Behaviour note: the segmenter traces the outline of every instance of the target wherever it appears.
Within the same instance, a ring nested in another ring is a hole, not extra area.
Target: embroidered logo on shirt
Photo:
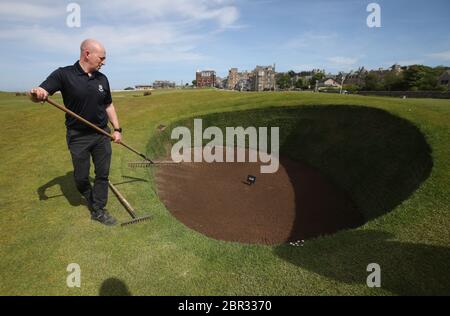
[[[99,84],[98,89],[100,92],[104,92],[102,85],[100,85]]]

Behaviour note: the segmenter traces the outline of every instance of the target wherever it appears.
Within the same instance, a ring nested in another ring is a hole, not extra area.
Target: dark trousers
[[[84,197],[93,210],[102,209],[106,206],[108,197],[108,179],[112,152],[110,139],[103,135],[96,132],[88,131],[81,131],[73,129],[67,129],[67,143],[71,154],[74,170],[74,177],[76,186],[78,190]],[[94,164],[95,178],[93,188],[89,180],[90,164],[91,156]],[[110,132],[109,128],[105,128],[105,131]]]

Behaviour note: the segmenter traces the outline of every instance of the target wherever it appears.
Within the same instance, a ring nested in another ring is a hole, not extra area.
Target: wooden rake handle
[[[117,189],[109,180],[108,183],[109,186],[118,198],[119,200],[122,204],[133,219],[137,218],[136,217],[136,214],[133,208],[123,196]]]
[[[72,111],[48,98],[45,101],[61,110],[80,121],[94,129],[100,133],[108,137],[112,140],[114,140],[114,136],[103,130],[97,126],[80,116]],[[154,163],[142,153],[141,153],[125,143],[121,141],[119,144],[120,144],[131,151],[143,158],[151,163]]]

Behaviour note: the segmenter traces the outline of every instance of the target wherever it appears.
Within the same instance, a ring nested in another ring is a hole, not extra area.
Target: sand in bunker
[[[260,173],[260,166],[268,163],[255,162],[213,162],[182,163],[174,165],[159,165],[156,174],[157,191],[160,198],[172,215],[187,226],[211,238],[237,242],[273,245],[331,234],[343,229],[357,227],[365,222],[346,193],[335,186],[317,171],[303,163],[280,157],[280,166],[276,173]],[[248,175],[256,176],[256,184],[250,185],[245,183]],[[246,161],[250,152],[246,149]]]

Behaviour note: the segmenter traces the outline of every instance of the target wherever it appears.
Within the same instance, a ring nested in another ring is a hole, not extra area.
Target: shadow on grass
[[[141,178],[134,177],[128,176],[122,176],[122,178],[126,179],[130,179],[127,181],[125,181],[114,183],[114,185],[120,185],[129,183],[138,182],[148,182],[148,180]]]
[[[440,247],[423,244],[404,243],[396,241],[393,235],[387,233],[370,230],[355,230],[338,233],[332,237],[322,238],[306,242],[303,247],[297,247],[285,245],[276,247],[274,251],[276,255],[295,265],[328,278],[347,284],[359,284],[367,287],[366,281],[371,272],[367,272],[367,266],[371,263],[379,263],[381,270],[381,287],[395,294],[402,295],[450,295],[450,275],[448,271],[448,264],[450,260],[450,248]]]
[[[83,205],[87,207],[87,204],[85,200],[79,192],[76,187],[73,175],[73,171],[68,171],[64,176],[57,177],[43,185],[38,188],[37,191],[40,200],[44,201],[49,199],[65,197],[71,206],[78,206]],[[117,183],[114,185],[120,185],[135,182],[148,182],[145,179],[127,176],[122,177],[130,180]],[[46,194],[46,190],[54,186],[58,186],[63,194],[60,194],[49,196]],[[91,183],[95,180],[89,176]]]
[[[60,197],[65,197],[70,204],[70,205],[75,206],[86,205],[86,203],[76,188],[73,176],[73,172],[69,170],[65,175],[57,177],[38,188],[37,192],[41,201]],[[46,194],[46,190],[54,186],[59,186],[62,193],[57,195],[49,196]]]
[[[132,296],[132,295],[127,286],[122,280],[115,278],[109,278],[103,282],[99,290],[99,296]]]

